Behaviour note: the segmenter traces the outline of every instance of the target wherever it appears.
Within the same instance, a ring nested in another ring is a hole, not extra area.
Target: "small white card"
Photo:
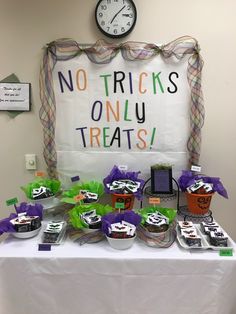
[[[197,165],[192,165],[191,167],[191,171],[197,172],[201,172],[201,166]]]
[[[128,170],[128,166],[126,165],[119,165],[118,168],[120,171],[127,171]]]
[[[12,111],[10,110],[23,111],[29,111],[30,109],[30,84],[28,83],[0,83],[0,110],[5,110]]]

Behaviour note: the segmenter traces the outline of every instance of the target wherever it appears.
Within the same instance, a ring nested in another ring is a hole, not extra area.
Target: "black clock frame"
[[[137,18],[137,11],[135,3],[134,4],[133,0],[129,0],[132,5],[133,5],[134,11],[134,20],[133,24],[129,30],[124,33],[118,35],[114,34],[110,34],[103,30],[98,22],[97,15],[97,11],[100,4],[103,0],[99,0],[96,6],[95,11],[95,18],[96,24],[98,28],[102,33],[108,37],[113,38],[113,39],[125,37],[129,34],[131,33],[134,28],[136,24]]]

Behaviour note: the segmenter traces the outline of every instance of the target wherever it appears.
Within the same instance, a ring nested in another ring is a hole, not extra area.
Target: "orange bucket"
[[[112,198],[112,207],[115,208],[116,208],[116,204],[114,203],[124,203],[124,208],[121,208],[121,210],[131,210],[133,209],[134,201],[134,195],[132,194],[111,194]]]
[[[200,214],[198,215],[206,214],[209,210],[212,197],[214,194],[215,193],[207,194],[201,194],[185,193],[187,201],[188,211],[194,214]]]

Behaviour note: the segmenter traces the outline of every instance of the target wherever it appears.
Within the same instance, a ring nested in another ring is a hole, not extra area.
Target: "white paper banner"
[[[57,168],[61,178],[64,183],[66,179],[78,173],[83,180],[92,179],[103,179],[109,172],[113,165],[128,165],[128,169],[134,171],[141,170],[143,176],[150,177],[150,166],[156,163],[171,163],[175,174],[186,167],[188,158],[186,145],[189,134],[189,111],[190,93],[187,78],[187,60],[175,62],[163,60],[159,55],[148,61],[125,61],[119,52],[116,57],[108,64],[94,64],[84,54],[68,61],[58,61],[53,71],[54,88],[56,100],[56,147],[58,158]]]

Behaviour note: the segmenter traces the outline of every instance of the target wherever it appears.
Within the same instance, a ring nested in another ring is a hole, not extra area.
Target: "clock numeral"
[[[101,21],[101,25],[104,26],[105,25],[105,21]]]
[[[99,17],[103,17],[103,13],[101,11],[99,14]]]
[[[123,26],[121,29],[121,32],[125,32],[125,28]]]
[[[129,26],[131,26],[131,23],[129,22],[126,24]]]
[[[117,29],[114,29],[113,32],[115,34],[117,34],[118,30],[117,32]]]
[[[107,4],[110,4],[111,2],[111,0],[107,0]]]
[[[129,15],[130,18],[133,18],[133,14],[131,12]]]
[[[131,8],[131,6],[129,4],[127,7],[127,10],[130,10]]]
[[[110,29],[110,27],[107,27],[107,31],[111,30]]]
[[[107,6],[106,5],[102,5],[101,8],[101,10],[106,10],[107,8]]]
[[[114,2],[119,2],[119,0],[114,0]]]

